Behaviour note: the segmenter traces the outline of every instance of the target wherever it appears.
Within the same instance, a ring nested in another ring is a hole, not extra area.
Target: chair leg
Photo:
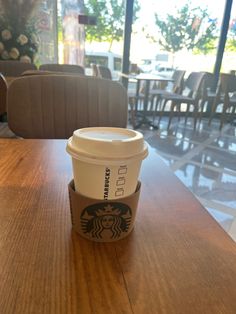
[[[212,108],[208,124],[210,126],[215,113],[216,113],[217,105],[218,107],[219,102],[218,98],[215,98],[214,102],[213,100]]]
[[[180,121],[181,115],[181,103],[177,105],[176,106],[178,113],[178,123]]]
[[[154,95],[152,96],[150,101],[151,101],[150,107],[150,111],[153,111],[154,109],[154,104],[155,96]]]
[[[235,103],[232,107],[232,112],[230,116],[231,117],[230,121],[230,125],[231,123],[233,126],[236,112],[236,105]]]
[[[204,109],[205,102],[206,101],[202,99],[199,105],[200,111],[199,118],[199,122],[201,122]]]
[[[220,131],[222,129],[224,122],[226,114],[227,108],[227,106],[224,102],[223,109],[220,120]]]
[[[135,124],[136,118],[136,114],[135,109],[136,111],[135,104],[135,99],[130,98],[130,104],[129,102],[130,106],[131,119],[131,123],[133,127],[133,129],[135,129],[136,123]]]
[[[214,115],[214,111],[213,110],[216,110],[214,109],[213,109],[214,105],[212,108],[212,109],[212,111],[210,115],[208,123],[208,126],[211,126],[211,123]]]
[[[187,108],[185,114],[185,125],[187,122],[188,115],[189,111],[190,105],[191,104],[187,103]]]
[[[155,122],[157,109],[158,108],[158,104],[160,101],[160,96],[159,95],[155,96],[157,97],[155,104],[155,107],[153,113],[153,124]]]
[[[177,107],[178,115],[178,123],[181,119],[181,103],[180,103],[175,107]]]
[[[196,129],[197,121],[199,110],[198,111],[198,107],[195,103],[193,112],[194,124],[194,131]]]
[[[166,100],[162,100],[160,98],[160,103],[163,101],[163,105],[160,111],[159,120],[158,121],[158,125],[159,125],[164,111],[167,103],[168,102],[167,98]]]
[[[177,104],[174,102],[172,102],[170,110],[169,122],[168,123],[167,129],[169,129],[169,128],[171,124],[172,119],[174,114],[174,107],[178,105],[179,104]]]

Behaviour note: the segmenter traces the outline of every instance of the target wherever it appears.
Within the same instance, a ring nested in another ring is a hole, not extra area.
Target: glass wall
[[[143,66],[148,63],[152,66],[146,67],[148,72],[158,70],[160,67],[185,69],[187,72],[194,71],[213,71],[215,62],[225,4],[225,0],[217,0],[217,7],[214,0],[192,0],[191,2],[186,0],[171,0],[164,2],[160,0],[148,0],[144,1],[138,0],[140,7],[138,14],[138,19],[134,22],[132,36],[130,58],[131,62]],[[38,15],[39,20],[38,24],[40,47],[36,63],[50,63],[54,62],[76,64],[84,65],[84,57],[85,35],[84,26],[78,23],[78,14],[84,13],[84,0],[44,0],[41,5]],[[231,18],[227,41],[221,71],[226,72],[236,69],[235,61],[236,45],[236,3],[233,3]],[[164,21],[169,21],[169,27],[172,27],[175,38],[172,38],[172,43],[163,41],[163,34],[156,21],[157,19]],[[184,13],[180,12],[187,3],[190,8],[190,21],[187,26],[184,23]],[[114,43],[112,49],[115,53],[121,54],[123,49],[123,41]],[[171,17],[180,20],[180,25],[182,20],[182,25],[187,27],[186,32],[178,28],[178,25],[174,25],[175,21],[171,21]],[[212,36],[211,40],[202,40],[201,35],[208,32],[208,36]],[[194,32],[198,33],[193,42],[198,44],[198,47],[190,44]],[[180,45],[178,42],[178,36],[184,36],[184,41]],[[211,32],[212,24],[216,24],[214,30]],[[186,36],[186,33],[190,33],[190,37]]]
[[[181,0],[177,1],[171,0],[164,2],[160,0],[146,0],[145,2],[139,1],[141,8],[139,14],[139,18],[133,26],[131,53],[131,60],[136,62],[142,64],[144,60],[149,60],[153,66],[153,71],[158,66],[162,65],[186,70],[187,72],[194,71],[209,71],[213,73],[216,56],[225,3],[225,0],[218,0],[216,5],[215,1],[211,0],[191,0],[193,1]],[[167,60],[157,57],[167,55]],[[140,49],[141,46],[146,48]]]
[[[78,15],[84,12],[84,5],[82,0],[61,0],[59,6],[59,22],[61,25],[61,34],[59,42],[59,62],[62,63],[84,65],[84,44],[85,38],[84,25],[80,25],[78,22]]]
[[[227,37],[223,59],[222,61],[221,72],[228,73],[232,71],[235,73],[236,69],[236,2],[233,2],[232,6],[231,15]]]
[[[84,42],[85,38],[84,31],[84,26],[78,23],[78,14],[84,12],[84,7],[83,0],[43,0],[37,14],[37,26],[39,33],[38,37],[39,45],[39,49],[35,63],[38,65],[45,63],[58,63],[77,64],[84,65]]]
[[[57,1],[46,0],[41,3],[38,14],[37,19],[38,17],[37,27],[39,31],[39,49],[36,60],[36,64],[51,63],[57,63],[58,59],[57,26]]]

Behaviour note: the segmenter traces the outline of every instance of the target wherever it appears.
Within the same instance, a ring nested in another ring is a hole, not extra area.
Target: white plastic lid
[[[122,161],[129,162],[133,161],[135,159],[144,159],[148,154],[148,150],[146,142],[145,142],[141,133],[133,130],[122,128],[98,127],[92,127],[90,128],[85,128],[74,131],[73,136],[69,138],[66,150],[73,158],[90,163],[103,164],[115,164]]]

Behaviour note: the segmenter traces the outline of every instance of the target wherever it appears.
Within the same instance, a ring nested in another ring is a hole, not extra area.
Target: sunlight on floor
[[[226,124],[220,133],[219,129],[219,122],[215,120],[209,128],[207,121],[203,119],[194,132],[192,122],[190,118],[185,126],[183,119],[172,124],[171,128],[167,131],[167,119],[163,119],[158,130],[150,130],[146,127],[138,130],[143,133],[145,138],[150,145],[155,148],[157,153],[162,159],[189,190],[196,196],[201,203],[233,239],[236,240],[236,126]]]

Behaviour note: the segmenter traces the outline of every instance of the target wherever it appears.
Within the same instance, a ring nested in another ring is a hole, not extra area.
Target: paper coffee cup
[[[81,129],[74,131],[73,136],[68,140],[67,151],[71,156],[72,160],[75,190],[84,195],[91,198],[109,200],[122,198],[130,195],[135,192],[142,161],[148,154],[148,149],[141,133],[133,130],[121,128],[97,127]]]

